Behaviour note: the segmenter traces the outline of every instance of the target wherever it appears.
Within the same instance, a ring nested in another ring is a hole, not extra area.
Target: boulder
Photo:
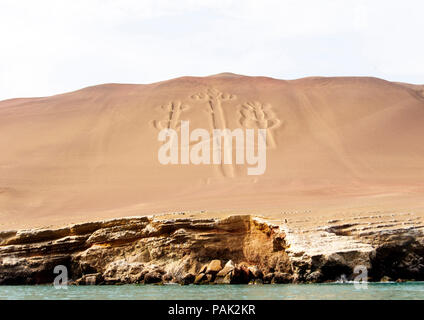
[[[182,277],[180,281],[181,286],[182,285],[186,285],[190,284],[194,282],[196,277],[192,273],[188,273]]]
[[[162,277],[162,281],[165,283],[169,283],[173,281],[173,277],[172,274],[168,273],[164,274]]]
[[[198,275],[197,275],[194,281],[194,284],[209,284],[213,279],[213,275],[211,274],[206,274],[202,273]]]
[[[254,279],[261,279],[263,278],[263,274],[261,270],[256,266],[251,266],[247,268],[249,269],[249,270]]]
[[[211,274],[206,274],[206,280],[205,278],[202,282],[202,284],[207,284],[213,282],[213,275]]]
[[[78,285],[95,285],[99,284],[103,282],[103,278],[101,274],[102,273],[95,273],[93,274],[86,274],[84,275],[80,278],[75,281],[75,284]]]
[[[206,272],[208,265],[209,264],[206,264],[202,266],[198,272],[198,274],[205,273],[206,273]]]
[[[274,276],[271,282],[271,283],[280,284],[284,284],[291,283],[292,281],[292,276],[288,273],[277,272],[273,274],[275,275]]]
[[[162,282],[162,276],[159,272],[153,271],[151,271],[146,274],[145,273],[144,279],[144,283],[147,284],[159,283]]]
[[[268,273],[265,275],[264,276],[262,280],[263,280],[263,283],[267,284],[271,283],[272,279],[274,278],[274,274],[272,273]]]
[[[212,260],[207,267],[206,272],[206,274],[214,274],[214,275],[218,273],[222,268],[221,261],[219,260]]]
[[[214,283],[217,284],[231,284],[232,276],[232,271],[231,271],[223,277],[218,277],[216,278]]]
[[[231,283],[234,284],[248,284],[250,280],[251,276],[250,272],[248,268],[244,266],[236,266],[232,272],[232,276]]]
[[[234,269],[234,264],[231,259],[225,265],[223,269],[218,272],[216,276],[219,277],[224,277]]]
[[[206,274],[204,273],[200,273],[195,277],[194,282],[194,284],[200,284],[205,278],[206,280]]]

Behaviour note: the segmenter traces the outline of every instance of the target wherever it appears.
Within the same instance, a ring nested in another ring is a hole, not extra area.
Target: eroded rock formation
[[[57,229],[41,229],[0,232],[0,284],[31,284],[52,283],[56,275],[53,271],[56,265],[66,265],[71,283],[78,284],[164,283],[197,284],[217,283],[222,284],[314,282],[333,281],[343,274],[349,279],[354,279],[356,266],[365,267],[370,281],[378,281],[382,279],[403,280],[424,280],[424,251],[422,230],[418,228],[402,228],[357,234],[350,232],[351,226],[342,225],[330,226],[306,234],[290,229],[284,221],[270,221],[248,215],[239,215],[221,219],[181,219],[163,220],[149,216],[115,219],[74,225]]]

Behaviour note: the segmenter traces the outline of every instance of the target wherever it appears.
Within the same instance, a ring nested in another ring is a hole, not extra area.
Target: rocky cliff
[[[33,284],[52,283],[57,274],[53,272],[56,265],[66,266],[71,284],[167,283],[194,284],[220,283],[225,284],[314,282],[333,281],[345,274],[347,279],[354,279],[357,265],[366,268],[369,281],[379,281],[383,279],[404,280],[424,280],[424,239],[421,225],[366,230],[354,224],[342,224],[330,220],[328,225],[317,229],[300,231],[292,227],[285,221],[272,221],[249,215],[235,215],[221,219],[196,219],[192,218],[162,219],[150,216],[123,218],[72,225],[56,229],[38,229],[14,231],[4,231],[0,233],[0,284]]]

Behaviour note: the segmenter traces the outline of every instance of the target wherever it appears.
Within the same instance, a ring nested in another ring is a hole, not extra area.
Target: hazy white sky
[[[385,0],[295,0],[257,1],[183,0],[118,0],[114,1],[100,0],[0,0],[0,100],[14,97],[43,96],[69,91],[96,84],[112,82],[127,83],[148,83],[185,75],[208,75],[223,72],[231,72],[249,75],[260,75],[289,79],[315,75],[328,76],[357,75],[375,76],[391,80],[424,84],[424,18],[424,0],[389,1]]]

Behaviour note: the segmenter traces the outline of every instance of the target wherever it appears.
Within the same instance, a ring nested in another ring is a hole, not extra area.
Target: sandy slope
[[[424,211],[424,86],[395,83],[373,78],[307,78],[289,81],[260,77],[247,77],[230,74],[220,74],[204,78],[187,77],[146,85],[109,84],[90,87],[74,92],[43,98],[5,100],[0,103],[0,229],[47,226],[122,216],[184,211],[188,214],[221,215],[231,212],[256,213],[295,220],[311,219],[317,223],[326,217],[350,218],[375,211],[398,214],[408,212],[422,218]],[[171,127],[179,120],[190,120],[191,129],[198,128],[212,129],[223,125],[231,129],[242,127],[242,105],[248,102],[270,105],[269,124],[273,141],[269,141],[266,173],[261,176],[247,176],[246,166],[194,165],[160,165],[156,154],[161,144],[157,138],[160,126],[166,126],[170,115],[167,106],[171,101],[177,109],[180,102],[188,108],[172,114]],[[216,100],[199,95],[207,90]],[[215,117],[210,113],[211,99]]]

